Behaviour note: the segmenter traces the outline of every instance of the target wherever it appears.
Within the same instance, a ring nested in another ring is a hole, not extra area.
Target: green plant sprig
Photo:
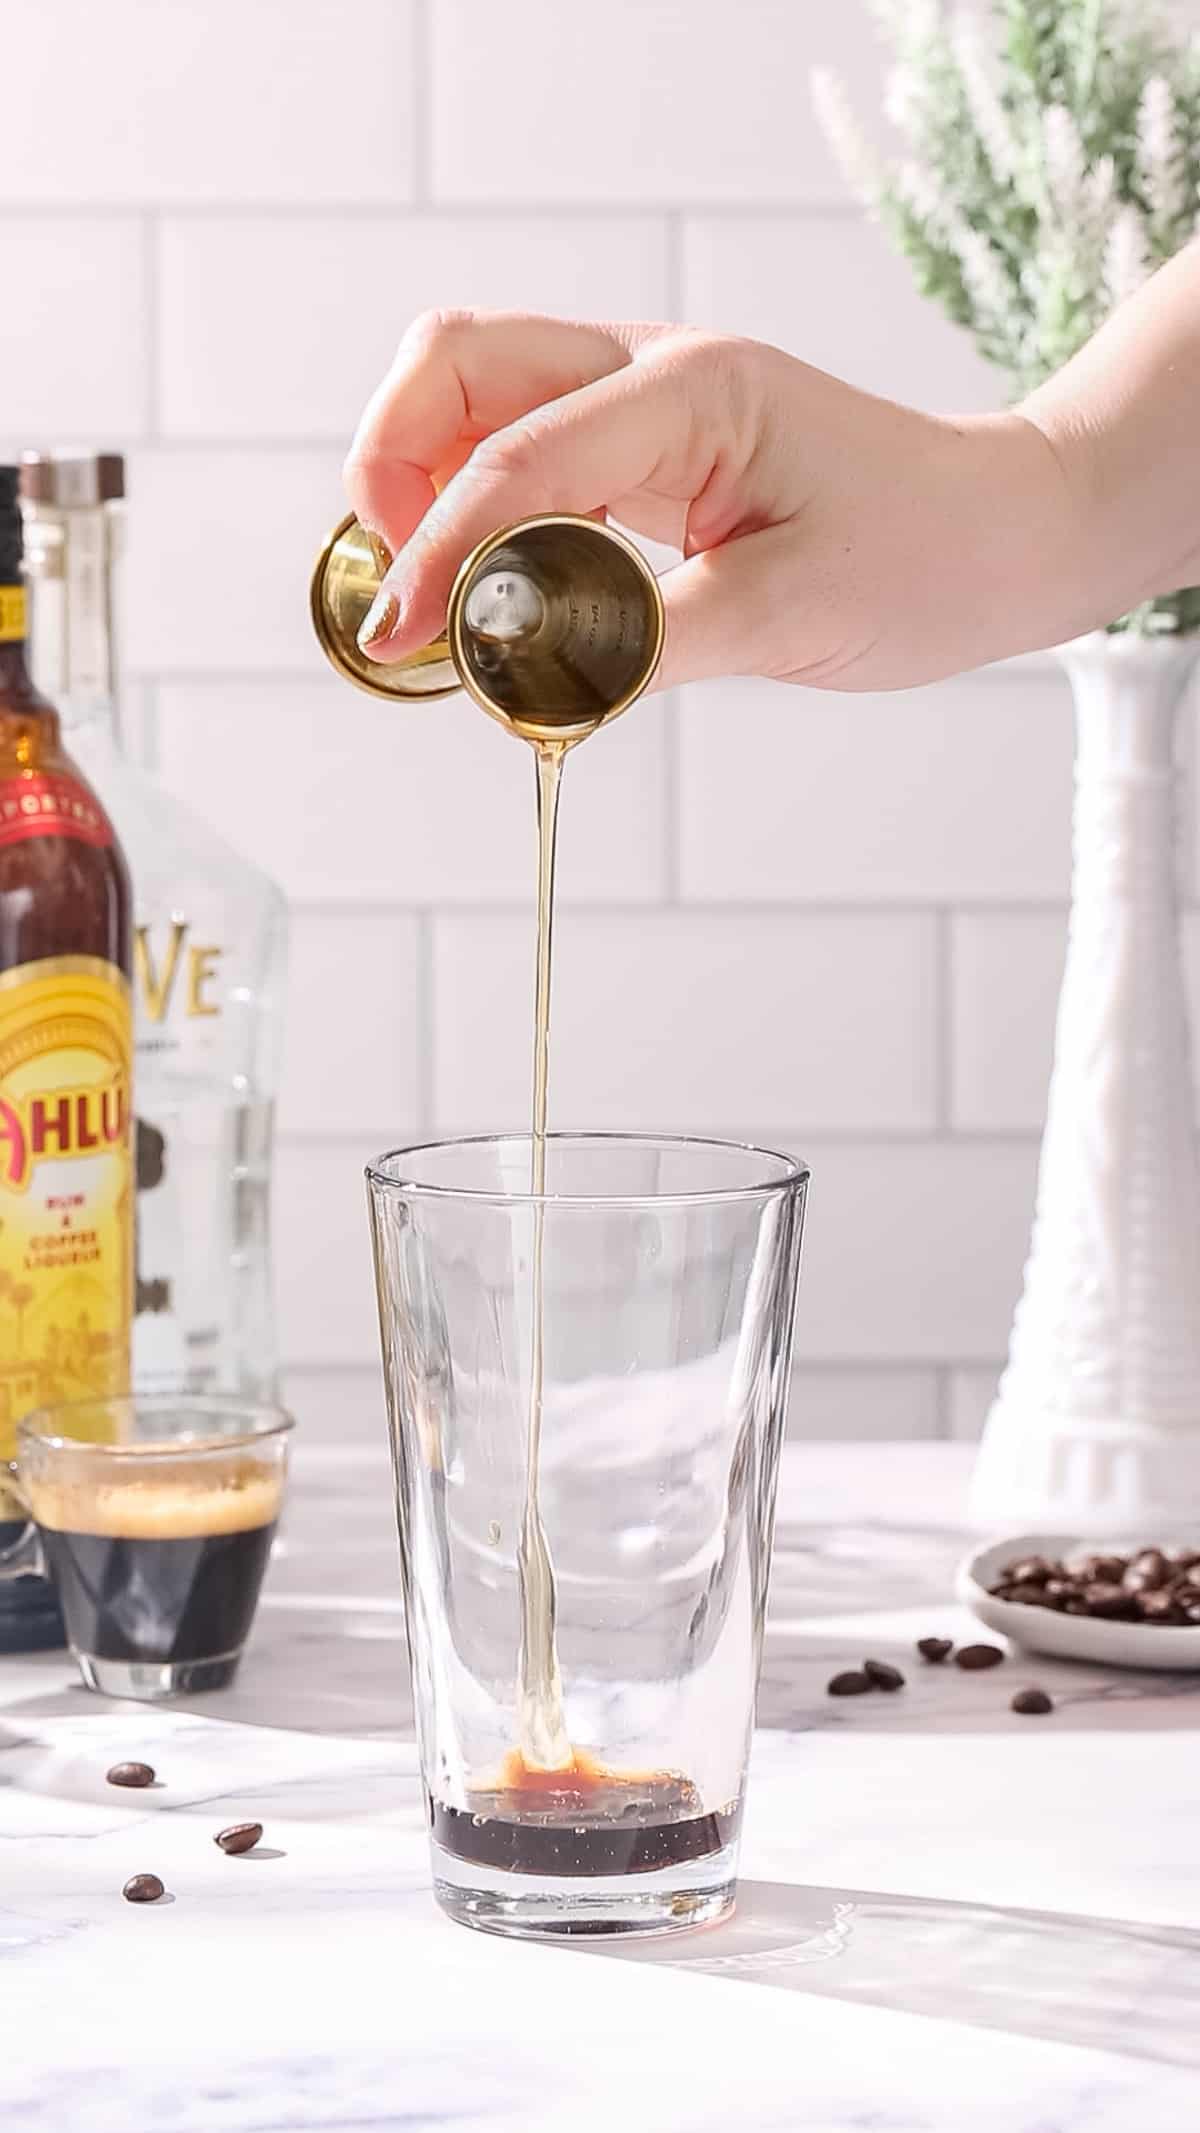
[[[1007,374],[1012,400],[1021,398],[1071,359],[1119,304],[1197,233],[1200,210],[1200,40],[1175,37],[1152,0],[994,0],[984,16],[941,0],[870,0],[892,54],[885,105],[903,145],[899,155],[881,161],[866,142],[837,76],[817,68],[812,82],[817,113],[852,186],[909,262],[918,288],[971,334],[983,356]],[[1200,589],[1187,589],[1149,602],[1111,627],[1153,634],[1200,630]]]

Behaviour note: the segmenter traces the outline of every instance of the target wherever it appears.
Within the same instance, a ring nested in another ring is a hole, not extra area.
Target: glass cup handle
[[[9,1582],[25,1576],[46,1576],[46,1565],[38,1528],[30,1518],[15,1541],[0,1550],[0,1582]],[[15,1496],[22,1509],[28,1511],[20,1490],[16,1461],[0,1461],[0,1486]]]

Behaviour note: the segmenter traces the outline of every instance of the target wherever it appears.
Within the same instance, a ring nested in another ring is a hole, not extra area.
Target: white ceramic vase
[[[1173,1531],[1200,1518],[1200,1200],[1189,1040],[1180,947],[1175,842],[1180,783],[1174,752],[1177,710],[1200,653],[1200,642],[1092,634],[1062,649],[1075,694],[1077,740],[1072,909],[1031,1246],[1005,1370],[971,1481],[971,1522],[990,1529],[1090,1533]]]

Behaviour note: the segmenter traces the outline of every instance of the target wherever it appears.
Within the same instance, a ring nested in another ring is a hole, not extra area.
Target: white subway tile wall
[[[13,300],[0,348],[0,435],[6,451],[37,444],[125,448],[131,455],[130,688],[147,753],[194,806],[276,873],[292,901],[295,945],[275,1216],[286,1388],[314,1433],[375,1435],[381,1415],[361,1166],[372,1151],[418,1133],[524,1121],[532,944],[533,787],[524,753],[465,705],[392,713],[334,683],[311,641],[305,589],[315,545],[341,509],[340,462],[362,405],[412,316],[434,305],[522,306],[603,316],[677,317],[770,340],[874,390],[947,411],[1000,404],[1004,385],[930,306],[850,203],[808,109],[808,65],[839,64],[869,119],[878,106],[880,66],[865,0],[830,9],[778,0],[614,0],[582,14],[553,0],[358,0],[345,12],[321,0],[39,0],[5,26],[11,97],[0,142],[0,269]],[[1021,664],[898,696],[845,698],[734,680],[640,706],[572,765],[565,796],[553,1103],[560,1123],[669,1126],[757,1135],[804,1151],[814,1170],[792,1429],[848,1437],[975,1435],[993,1392],[1027,1244],[1068,887],[1071,740],[1066,688],[1049,663]],[[1200,1003],[1200,919],[1190,920],[1189,964]]]

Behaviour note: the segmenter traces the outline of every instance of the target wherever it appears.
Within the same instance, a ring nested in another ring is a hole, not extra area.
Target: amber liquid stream
[[[515,1745],[493,1772],[479,1776],[461,1810],[431,1799],[432,1824],[439,1842],[465,1860],[514,1872],[583,1875],[647,1872],[709,1855],[729,1842],[737,1824],[734,1807],[706,1814],[691,1780],[673,1770],[612,1770],[586,1749],[573,1746],[566,1725],[556,1641],[556,1576],[539,1502],[545,1366],[545,1214],[551,990],[556,853],[562,775],[567,753],[604,721],[604,706],[588,721],[573,710],[569,737],[555,734],[553,717],[512,715],[509,726],[534,750],[537,782],[538,874],[530,1177],[532,1204],[529,1376],[524,1497],[517,1553],[520,1627]]]
[[[530,1190],[534,1197],[530,1358],[525,1497],[518,1553],[521,1619],[518,1677],[518,1744],[523,1761],[533,1770],[559,1770],[571,1765],[572,1750],[565,1724],[555,1634],[556,1604],[554,1573],[538,1499],[544,1378],[544,1260],[546,1149],[554,886],[559,798],[567,744],[543,741],[534,744],[537,770],[538,856],[537,934]]]

